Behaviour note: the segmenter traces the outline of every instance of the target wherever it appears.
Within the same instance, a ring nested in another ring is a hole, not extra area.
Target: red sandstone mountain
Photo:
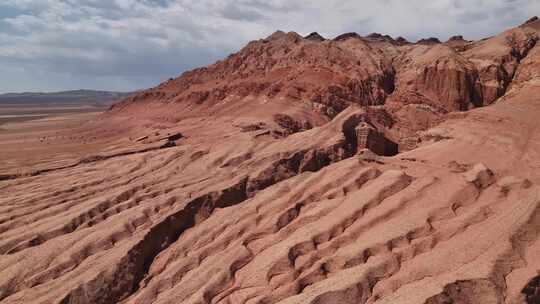
[[[304,38],[294,33],[277,32],[265,39],[252,42],[238,52],[208,67],[197,69],[119,102],[100,118],[72,132],[78,136],[103,137],[103,150],[83,155],[60,153],[42,156],[48,161],[24,172],[2,171],[0,206],[0,303],[318,303],[540,303],[540,121],[540,21],[533,18],[520,26],[476,42],[457,37],[443,43],[430,39],[414,43],[375,33],[364,38],[351,32],[329,40],[315,33]]]
[[[401,130],[411,137],[418,130],[437,122],[441,116],[451,111],[461,111],[491,104],[505,93],[513,78],[519,63],[536,43],[537,21],[533,21],[485,40],[469,42],[455,37],[445,44],[420,41],[416,44],[405,44],[397,42],[390,37],[374,33],[364,38],[354,33],[341,35],[333,40],[325,40],[315,32],[304,38],[295,33],[277,32],[265,39],[251,42],[237,53],[212,65],[185,73],[180,77],[164,83],[157,87],[136,95],[115,106],[113,112],[125,113],[142,112],[168,119],[180,119],[195,112],[218,116],[234,113],[240,116],[244,113],[266,120],[273,114],[285,114],[300,125],[322,125],[350,105],[385,105],[376,112],[392,121],[386,121],[389,136],[396,140],[403,136],[392,131]],[[423,118],[424,124],[418,127],[417,114]]]

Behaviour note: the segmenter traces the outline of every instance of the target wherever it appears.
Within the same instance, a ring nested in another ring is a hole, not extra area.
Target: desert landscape
[[[79,137],[75,136],[76,132],[72,130],[106,110],[115,102],[132,94],[124,93],[82,90],[51,93],[36,93],[0,94],[0,175],[10,170],[15,171],[24,171],[29,168],[36,167],[41,163],[47,163],[49,158],[57,153],[64,153],[68,151],[85,153],[95,150],[97,146],[90,146],[98,139]],[[53,139],[54,145],[50,147]]]
[[[0,124],[0,303],[82,303],[315,304],[392,303],[407,304],[540,303],[540,42],[540,20],[535,17],[491,37],[472,41],[457,35],[444,42],[432,37],[413,42],[376,33],[364,36],[351,32],[334,37],[278,31],[268,37],[251,42],[237,52],[209,66],[194,69],[150,89],[134,93],[107,108],[56,105],[46,111],[55,114],[28,120],[28,116]],[[21,115],[42,115],[31,109]]]

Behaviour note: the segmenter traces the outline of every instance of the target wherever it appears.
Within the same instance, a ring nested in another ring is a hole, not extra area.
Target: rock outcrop
[[[458,41],[465,41],[462,35],[457,35],[450,37],[447,42]]]
[[[494,183],[495,181],[494,173],[483,164],[480,163],[473,166],[471,170],[465,173],[464,176],[467,182],[473,183],[477,188],[483,189],[488,187]]]
[[[395,41],[398,45],[403,45],[411,43],[406,39],[405,38],[400,36],[401,37],[396,38]]]
[[[337,41],[341,41],[353,38],[354,39],[362,39],[362,38],[358,33],[352,32],[348,32],[350,33],[345,33],[337,36],[332,40]]]
[[[295,33],[276,32],[265,39],[251,42],[236,54],[207,67],[188,72],[155,88],[138,94],[115,106],[110,113],[121,113],[139,112],[151,102],[153,110],[146,115],[164,117],[171,121],[182,120],[184,113],[198,112],[202,115],[224,115],[232,111],[242,111],[243,105],[255,102],[259,103],[259,110],[251,113],[262,120],[285,111],[291,117],[308,115],[303,120],[314,126],[324,124],[353,103],[368,106],[383,106],[396,122],[392,128],[383,130],[397,142],[404,138],[415,137],[416,133],[438,122],[448,112],[466,110],[491,104],[506,93],[516,75],[517,68],[535,46],[538,39],[538,21],[533,18],[523,25],[490,38],[478,41],[465,41],[462,36],[454,36],[444,44],[437,39],[424,39],[412,45],[402,38],[394,40],[389,36],[375,33],[362,37],[356,33],[346,33],[328,41],[315,32],[304,38]],[[406,117],[415,112],[430,118],[428,123],[419,123]]]
[[[320,34],[316,32],[313,32],[311,33],[305,37],[305,39],[315,41],[325,41],[326,39],[320,35]]]
[[[367,149],[378,155],[389,156],[395,156],[398,152],[398,145],[394,143],[385,137],[384,133],[379,132],[374,126],[367,122],[362,122],[355,128],[357,139],[357,150],[362,150]]]
[[[425,44],[429,45],[436,44],[440,44],[441,42],[438,38],[434,37],[429,37],[431,38],[424,38],[417,41],[417,44]]]

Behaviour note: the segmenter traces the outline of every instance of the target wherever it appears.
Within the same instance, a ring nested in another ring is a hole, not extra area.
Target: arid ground
[[[316,33],[303,37],[295,33],[276,32],[207,67],[200,68],[124,99],[102,114],[79,113],[0,125],[0,303],[174,303],[237,304],[274,303],[287,304],[378,303],[420,304],[467,303],[540,303],[540,42],[540,19],[532,18],[521,25],[480,41],[468,41],[458,35],[443,43],[432,37],[415,43],[375,33],[365,37],[351,32],[329,40]]]
[[[49,164],[50,158],[56,154],[63,154],[69,151],[92,151],[95,147],[88,147],[91,141],[73,140],[72,130],[103,112],[107,108],[84,105],[62,104],[47,105],[31,104],[16,105],[12,104],[0,104],[0,173],[22,171],[37,167],[41,164]]]

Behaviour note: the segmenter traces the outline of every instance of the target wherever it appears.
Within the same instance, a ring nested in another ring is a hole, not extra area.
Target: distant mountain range
[[[109,105],[126,97],[134,92],[115,92],[107,91],[85,90],[71,90],[69,91],[65,91],[45,93],[39,92],[8,93],[0,94],[0,104],[79,104],[100,105],[104,106]]]

